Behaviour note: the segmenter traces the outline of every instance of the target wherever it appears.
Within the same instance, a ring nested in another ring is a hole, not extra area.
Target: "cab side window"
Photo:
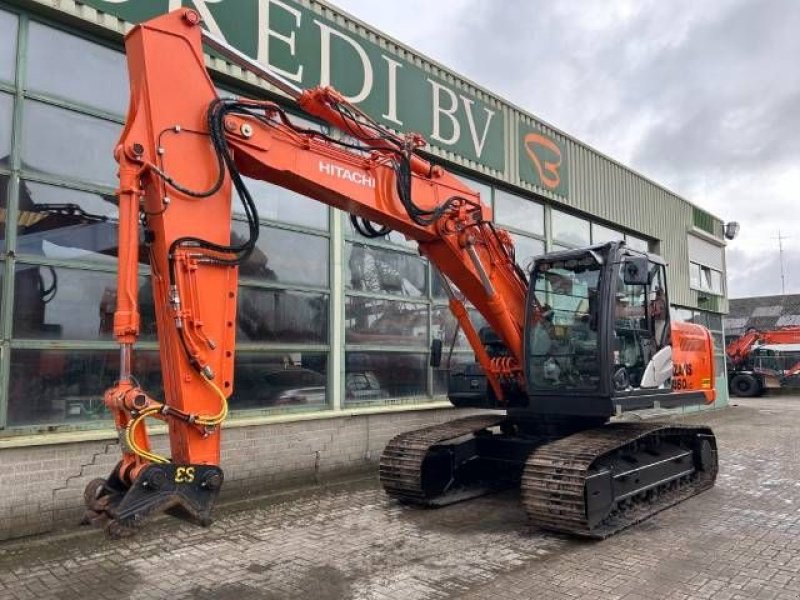
[[[665,269],[663,265],[652,265],[651,270],[651,281],[648,296],[648,312],[651,319],[654,341],[657,349],[661,349],[664,346],[670,344],[668,327],[669,309],[665,281]]]

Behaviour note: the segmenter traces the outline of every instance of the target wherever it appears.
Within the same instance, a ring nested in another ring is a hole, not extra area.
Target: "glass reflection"
[[[244,177],[245,183],[253,198],[260,218],[296,224],[323,230],[328,230],[328,207],[317,201],[292,191],[264,181]],[[234,196],[232,207],[235,214],[244,214],[241,202]]]
[[[4,11],[0,11],[0,79],[13,82],[15,78],[17,36],[18,26],[18,21],[17,16]]]
[[[384,293],[412,297],[420,297],[425,295],[426,284],[425,277],[425,262],[421,259],[411,255],[359,244],[347,243],[346,248],[346,268],[345,281],[347,289],[351,289],[379,293]]]
[[[18,338],[72,340],[113,340],[113,315],[116,304],[117,284],[116,275],[111,273],[23,264],[17,264],[15,270],[14,314],[13,335]],[[141,340],[156,339],[155,313],[149,279],[142,277],[139,281],[140,289],[139,296],[141,319]]]
[[[623,240],[625,236],[620,232],[611,228],[596,224],[591,224],[592,236],[592,244],[599,244],[607,242]]]
[[[448,391],[448,377],[450,370],[457,366],[474,362],[474,354],[454,353],[450,355],[444,353],[442,359],[441,367],[433,369],[433,392],[434,396],[446,395]]]
[[[119,354],[117,350],[100,351],[86,350],[30,350],[14,349],[11,353],[11,372],[9,384],[8,413],[8,426],[19,426],[45,424],[59,424],[111,418],[102,400],[103,392],[119,377]],[[133,356],[133,372],[143,388],[155,398],[163,398],[158,352],[152,351],[136,351]]]
[[[327,354],[316,352],[239,352],[236,357],[235,368],[234,392],[230,399],[231,409],[280,408],[324,408],[327,404]]]
[[[516,262],[527,274],[532,270],[535,258],[545,253],[545,243],[540,240],[512,233],[510,234],[515,246],[515,256]]]
[[[443,356],[444,361],[451,346],[456,349],[465,350],[470,350],[471,347],[463,331],[449,307],[434,307],[432,313],[432,338],[441,339],[444,345]],[[480,332],[481,328],[485,327],[488,325],[484,317],[474,308],[468,306],[468,312],[472,324],[476,332]]]
[[[299,343],[326,343],[328,336],[328,296],[324,294],[299,292],[275,289],[269,289],[241,286],[239,291],[237,319],[238,323],[237,340],[255,342],[265,341]]]
[[[25,103],[22,130],[22,154],[23,168],[112,187],[117,183],[117,165],[113,157],[113,149],[120,134],[121,125],[68,110],[54,107],[28,99]]]
[[[12,125],[13,102],[13,98],[10,94],[0,93],[0,166],[9,167],[10,163]]]
[[[31,21],[28,32],[26,84],[28,89],[55,95],[80,103],[122,115],[126,112],[129,96],[129,86],[124,54],[62,31]]]
[[[638,251],[645,252],[649,252],[649,241],[630,235],[626,235],[626,243],[628,247]]]
[[[100,262],[115,263],[118,228],[118,217],[117,198],[112,194],[97,194],[26,181],[21,181],[19,193],[19,213],[17,227],[17,253],[43,256],[59,259],[76,259]]]
[[[533,234],[544,235],[544,206],[526,198],[498,189],[495,193],[495,221],[500,224]]]
[[[346,298],[345,316],[346,342],[353,344],[399,345],[427,347],[428,342],[428,305],[350,296]]]
[[[346,233],[349,238],[355,238],[359,240],[372,241],[378,241],[386,243],[390,243],[415,250],[418,248],[416,241],[407,239],[403,234],[393,230],[381,237],[377,238],[368,238],[360,234],[354,227],[349,216],[344,214]]]
[[[328,238],[268,227],[261,226],[257,248],[240,268],[240,276],[276,282],[327,287],[329,274],[328,253]],[[233,224],[232,241],[238,244],[248,238],[248,225],[236,220]]]
[[[478,192],[480,196],[480,202],[488,206],[492,206],[492,190],[491,186],[473,178],[457,173],[453,173],[454,176],[474,191]]]
[[[590,223],[578,217],[556,210],[552,210],[552,237],[561,242],[578,246],[587,246],[590,242]]]
[[[9,185],[9,177],[4,175],[0,175],[0,252],[5,251],[5,247],[6,227]]]
[[[407,353],[348,351],[345,359],[346,379],[351,382],[346,391],[345,406],[366,405],[381,405],[428,400],[427,385],[427,355]]]

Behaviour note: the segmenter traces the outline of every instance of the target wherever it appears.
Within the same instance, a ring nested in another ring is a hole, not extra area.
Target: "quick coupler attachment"
[[[119,479],[117,468],[108,479],[95,479],[88,484],[84,492],[86,511],[83,522],[103,528],[110,537],[117,538],[131,535],[146,522],[148,517],[162,512],[206,527],[212,523],[211,512],[224,479],[223,472],[218,466],[203,465],[151,464],[142,471],[129,487]]]

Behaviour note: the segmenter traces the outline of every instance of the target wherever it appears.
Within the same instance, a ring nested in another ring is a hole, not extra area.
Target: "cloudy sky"
[[[728,245],[728,281],[730,297],[781,293],[777,231],[787,238],[783,242],[787,293],[800,293],[800,18],[800,2],[793,0],[669,0],[578,0],[558,2],[535,0],[332,0],[341,8],[657,181],[725,220],[737,220],[743,225],[739,237]]]

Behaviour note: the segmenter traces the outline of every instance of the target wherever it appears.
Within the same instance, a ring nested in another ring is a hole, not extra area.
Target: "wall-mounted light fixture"
[[[740,230],[740,224],[734,221],[733,222],[729,222],[724,225],[724,237],[729,240],[732,240],[736,238]]]

